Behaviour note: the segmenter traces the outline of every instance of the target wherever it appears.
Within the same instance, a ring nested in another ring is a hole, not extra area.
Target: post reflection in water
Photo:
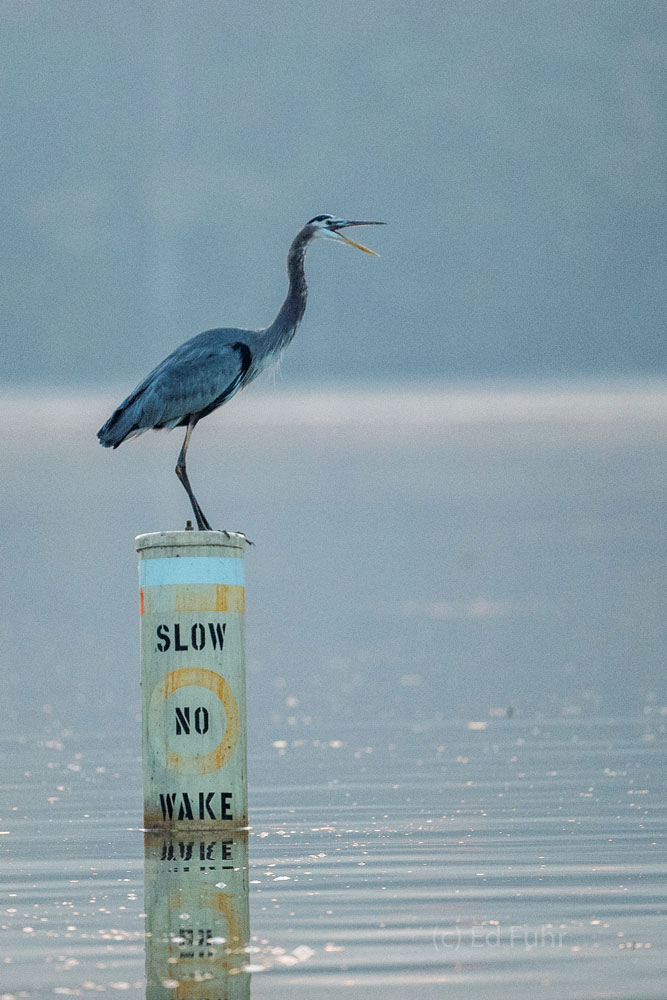
[[[246,831],[223,831],[216,837],[209,831],[194,831],[190,834],[146,832],[145,836],[146,1000],[247,1000],[250,996],[250,974],[243,969],[248,963],[247,947],[249,936],[248,840]]]

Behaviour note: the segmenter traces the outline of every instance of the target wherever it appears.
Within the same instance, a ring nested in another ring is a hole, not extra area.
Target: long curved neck
[[[280,351],[286,347],[293,337],[305,311],[307,299],[307,286],[304,270],[304,257],[311,235],[301,230],[294,239],[288,252],[287,263],[289,282],[288,294],[275,320],[265,332],[265,336],[271,343],[271,350]]]

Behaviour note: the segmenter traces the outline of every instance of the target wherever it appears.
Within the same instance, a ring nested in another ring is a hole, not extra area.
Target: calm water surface
[[[11,396],[3,401],[0,620],[3,697],[0,734],[0,998],[115,995],[221,1000],[253,997],[508,998],[663,1000],[667,993],[666,746],[665,485],[667,478],[667,388],[663,382],[631,386],[319,393],[297,396],[251,393],[202,424],[188,456],[193,485],[213,523],[245,530],[257,545],[247,553],[250,830],[246,841],[143,842],[135,533],[183,526],[188,502],[172,471],[181,441],[174,435],[148,435],[110,455],[93,438],[116,398]]]
[[[337,727],[337,739],[313,739],[297,733],[251,758],[251,822],[249,837],[250,940],[226,996],[345,996],[663,998],[667,959],[667,820],[664,791],[666,727],[664,717],[642,722],[506,719],[374,729],[374,743],[366,743],[363,728]],[[140,828],[141,766],[137,751],[112,740],[51,733],[37,740],[5,741],[2,747],[2,908],[0,947],[3,997],[90,996],[104,992],[144,997],[145,950],[160,949],[160,912],[147,912],[144,894],[144,841]],[[165,995],[210,998],[206,980],[183,988],[170,980]],[[210,858],[210,883],[231,886],[238,873],[225,874],[217,858]],[[162,927],[183,950],[183,927]]]

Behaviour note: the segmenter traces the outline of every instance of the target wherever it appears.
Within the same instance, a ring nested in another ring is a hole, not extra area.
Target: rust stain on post
[[[174,832],[164,830],[145,833],[144,900],[146,915],[146,996],[154,999],[197,1000],[224,998],[228,1000],[250,1000],[250,973],[246,972],[250,934],[247,831],[227,830],[221,836],[210,830],[202,830],[185,837],[181,830]]]
[[[209,586],[203,585],[196,587],[183,587],[173,586],[173,606],[175,611],[186,613],[193,612],[227,612],[241,614],[245,614],[245,588],[237,585],[215,584]],[[141,591],[142,612],[157,609],[162,599],[162,595],[153,593],[153,588],[149,587]]]
[[[238,742],[239,722],[238,703],[224,677],[209,670],[198,668],[183,668],[171,672],[166,676],[164,686],[164,700],[180,689],[189,686],[204,688],[212,692],[220,702],[224,710],[226,725],[221,741],[214,749],[205,754],[185,755],[172,751],[167,751],[166,758],[167,766],[172,770],[190,774],[204,775],[220,769],[230,758]]]
[[[220,611],[235,612],[241,614],[245,614],[245,587],[234,586],[216,585],[216,605],[215,610]]]
[[[247,823],[246,709],[245,704],[244,561],[245,541],[243,536],[218,532],[162,532],[139,536],[142,673],[144,785],[144,822],[146,827],[185,830],[246,827]]]

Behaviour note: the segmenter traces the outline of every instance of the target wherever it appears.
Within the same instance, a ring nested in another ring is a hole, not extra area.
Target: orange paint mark
[[[225,612],[245,613],[245,591],[244,587],[231,585],[216,585],[216,605],[215,610]]]
[[[145,608],[145,604],[144,593],[143,588],[140,588],[140,614],[144,616]]]
[[[242,905],[241,898],[237,901],[233,894],[204,889],[199,892],[198,907],[207,910],[213,915],[215,934],[226,938],[225,946],[218,955],[213,954],[206,962],[210,968],[226,972],[231,969],[237,969],[247,962],[247,957],[242,950],[248,942],[244,929],[245,921],[239,909]],[[185,976],[179,978],[175,995],[177,1000],[188,1000],[202,997],[201,982],[191,982]],[[170,916],[178,913],[192,903],[181,888],[168,892],[168,909]],[[181,957],[174,965],[174,971],[188,970],[194,967],[200,969],[202,965],[202,958]],[[215,923],[220,920],[225,921],[222,926]],[[220,991],[216,988],[216,996]]]
[[[167,585],[158,587],[160,606],[164,607],[165,594],[171,587],[173,591],[173,611],[187,613],[212,612],[223,612],[241,614],[245,614],[245,592],[244,587],[235,585],[211,585],[193,585],[186,587],[179,585]],[[152,596],[153,588],[149,587],[141,590],[144,602],[143,608],[145,612],[150,613],[154,611]]]
[[[238,742],[239,728],[239,713],[237,701],[225,678],[213,671],[203,668],[182,668],[170,672],[164,679],[164,698],[166,699],[177,690],[186,686],[199,686],[211,691],[221,702],[225,713],[226,727],[220,742],[214,749],[207,754],[188,755],[169,750],[166,755],[166,764],[169,769],[185,773],[202,775],[217,771],[230,759]]]

